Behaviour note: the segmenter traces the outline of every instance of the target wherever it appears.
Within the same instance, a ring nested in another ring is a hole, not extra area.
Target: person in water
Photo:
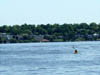
[[[74,54],[77,54],[78,52],[75,48]]]
[[[73,45],[74,50],[75,49],[74,54],[77,54],[78,52],[77,48],[76,50],[75,47]]]

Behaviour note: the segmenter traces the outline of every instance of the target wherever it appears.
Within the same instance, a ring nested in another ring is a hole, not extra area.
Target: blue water
[[[0,75],[100,75],[100,42],[58,42],[56,43],[31,43],[13,44],[0,44]],[[73,44],[79,52],[78,54],[74,54],[74,49],[72,48]]]

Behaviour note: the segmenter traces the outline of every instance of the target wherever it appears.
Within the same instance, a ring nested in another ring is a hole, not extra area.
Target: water
[[[100,42],[59,42],[57,43],[38,43],[14,44],[0,44],[0,75],[100,75]],[[73,45],[77,48],[79,52],[78,54],[74,54],[74,49],[72,47]]]

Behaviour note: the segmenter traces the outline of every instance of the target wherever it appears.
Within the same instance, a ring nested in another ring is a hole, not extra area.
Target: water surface
[[[58,42],[56,43],[31,43],[13,44],[0,44],[0,75],[100,75],[100,42]],[[74,54],[74,49],[72,48],[73,44],[79,52],[78,54]]]

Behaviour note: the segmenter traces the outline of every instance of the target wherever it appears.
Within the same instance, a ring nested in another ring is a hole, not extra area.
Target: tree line
[[[100,40],[100,24],[97,24],[93,22],[94,23],[86,24],[88,23],[72,24],[66,24],[68,23],[62,24],[45,24],[47,25],[43,24],[36,25],[34,24],[28,24],[16,25],[10,26],[6,25],[0,26],[0,33],[4,33],[15,36],[18,35],[23,35],[23,38],[21,42],[25,42],[27,39],[27,42],[34,42],[39,41],[33,38],[35,37],[30,38],[30,35],[42,35],[44,39],[46,39],[50,41],[51,42],[67,41],[87,41]],[[19,42],[21,41],[13,37],[13,38],[9,40],[11,41]],[[0,37],[0,41],[2,42],[3,37]],[[5,40],[6,42],[6,39]]]

